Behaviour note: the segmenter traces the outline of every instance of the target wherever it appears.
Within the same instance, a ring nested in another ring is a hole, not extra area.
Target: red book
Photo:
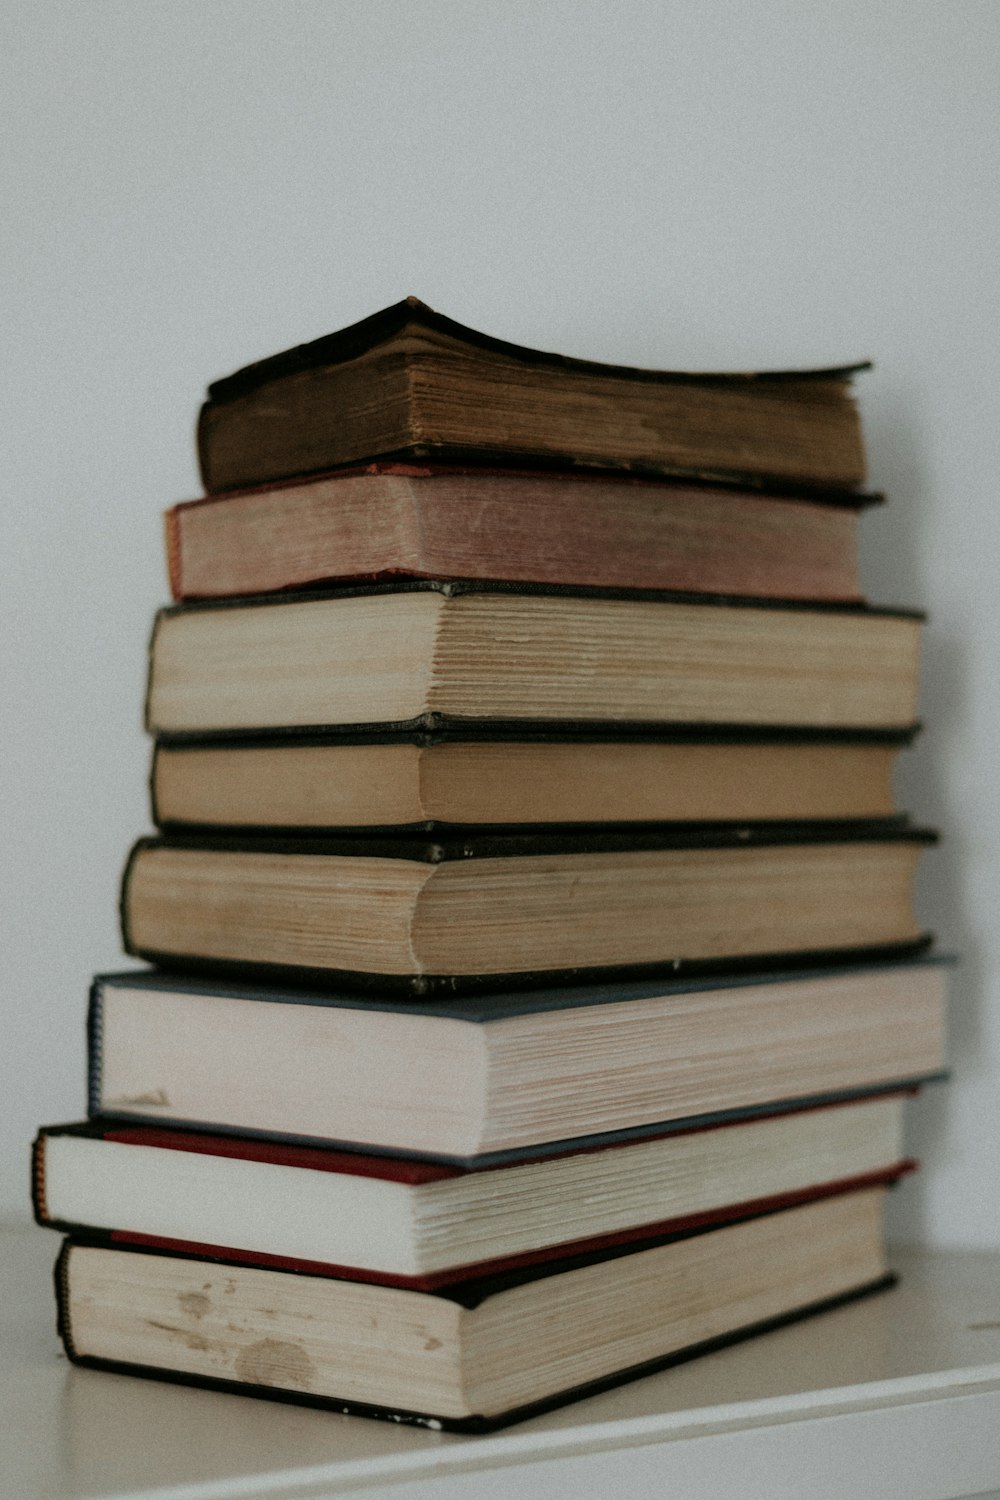
[[[39,1223],[130,1243],[235,1259],[245,1263],[428,1290],[483,1275],[701,1228],[858,1187],[891,1181],[914,1166],[901,1152],[902,1093],[892,1093],[641,1139],[471,1169],[429,1161],[195,1132],[100,1122],[43,1129],[35,1145],[34,1200]]]
[[[385,463],[181,503],[165,513],[170,588],[176,600],[219,598],[396,578],[489,580],[859,603],[858,524],[862,506],[877,497],[861,494],[807,498],[694,481],[530,471],[511,471]]]

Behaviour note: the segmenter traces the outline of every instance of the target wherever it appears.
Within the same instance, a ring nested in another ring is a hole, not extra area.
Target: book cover
[[[810,370],[714,373],[661,371],[623,365],[613,365],[530,348],[473,329],[433,309],[414,296],[406,297],[340,330],[257,361],[209,384],[209,400],[223,404],[275,380],[330,364],[344,363],[383,343],[409,327],[423,327],[441,332],[457,341],[533,365],[600,374],[609,371],[627,380],[657,383],[683,383],[745,386],[775,381],[781,383],[803,379],[820,381],[848,379],[872,367],[870,360]]]
[[[471,330],[410,297],[345,329],[254,364],[212,384],[199,418],[198,445],[204,486],[211,493],[374,459],[592,468],[783,483],[816,490],[841,491],[860,485],[865,471],[858,416],[849,392],[850,380],[865,364],[798,372],[703,375],[610,365],[530,349]]]

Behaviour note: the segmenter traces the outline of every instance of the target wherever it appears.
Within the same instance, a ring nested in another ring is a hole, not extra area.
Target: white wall
[[[1000,844],[997,782],[998,333],[997,300],[1000,8],[989,0],[731,0],[285,0],[7,0],[1,19],[3,325],[3,803],[4,1211],[25,1213],[28,1141],[35,1125],[83,1112],[83,1001],[90,972],[120,963],[115,917],[117,877],[129,841],[146,826],[146,749],[139,726],[146,634],[164,594],[159,510],[197,492],[191,425],[204,383],[251,359],[341,326],[411,291],[460,320],[515,340],[600,359],[683,367],[784,366],[876,358],[862,390],[874,482],[890,491],[890,507],[865,521],[865,582],[876,600],[930,607],[923,710],[929,728],[901,778],[905,804],[948,836],[922,882],[923,917],[965,960],[954,985],[953,1084],[914,1107],[911,1134],[927,1170],[897,1194],[893,1219],[900,1233],[940,1243],[1000,1246],[998,1053],[1000,1044],[996,854]]]

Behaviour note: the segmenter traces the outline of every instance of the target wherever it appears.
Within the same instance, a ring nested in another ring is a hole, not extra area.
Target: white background
[[[911,1142],[926,1168],[894,1196],[897,1234],[934,1244],[1000,1247],[1000,1054],[998,708],[998,170],[1000,166],[1000,7],[991,0],[571,0],[159,0],[7,0],[0,10],[2,381],[3,925],[1,1214],[26,1215],[28,1144],[36,1124],[82,1115],[84,1000],[91,971],[121,965],[115,915],[119,871],[131,838],[146,829],[146,748],[140,728],[145,645],[154,608],[166,598],[159,511],[197,493],[192,424],[205,383],[252,359],[345,325],[412,291],[449,315],[499,336],[584,357],[668,367],[735,368],[877,360],[861,387],[873,483],[889,491],[890,506],[864,521],[864,581],[874,600],[929,608],[922,710],[928,728],[899,780],[903,805],[947,835],[921,878],[921,917],[962,960],[953,991],[952,1082],[911,1109]]]

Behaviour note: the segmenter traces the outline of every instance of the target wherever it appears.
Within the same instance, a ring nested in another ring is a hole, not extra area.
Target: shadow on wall
[[[958,758],[968,719],[967,644],[942,632],[931,616],[925,629],[921,670],[920,718],[924,727],[913,748],[902,757],[896,780],[897,805],[917,823],[939,829],[943,842],[924,856],[917,881],[917,910],[923,925],[936,936],[938,951],[956,955],[961,960],[951,975],[947,1055],[954,1076],[967,1076],[975,1069],[983,1030],[984,958],[967,918],[966,884],[970,867],[968,839],[951,807],[941,768]],[[890,370],[872,379],[883,387],[865,411],[866,441],[876,487],[886,491],[887,504],[869,513],[862,526],[861,555],[863,586],[871,602],[925,608],[930,595],[926,548],[921,546],[935,502],[923,437],[921,392],[909,385],[892,382]],[[907,1120],[907,1151],[921,1161],[923,1171],[906,1180],[889,1198],[888,1223],[890,1238],[918,1243],[929,1235],[928,1185],[934,1172],[946,1168],[951,1097],[949,1087],[933,1086],[910,1105]]]

